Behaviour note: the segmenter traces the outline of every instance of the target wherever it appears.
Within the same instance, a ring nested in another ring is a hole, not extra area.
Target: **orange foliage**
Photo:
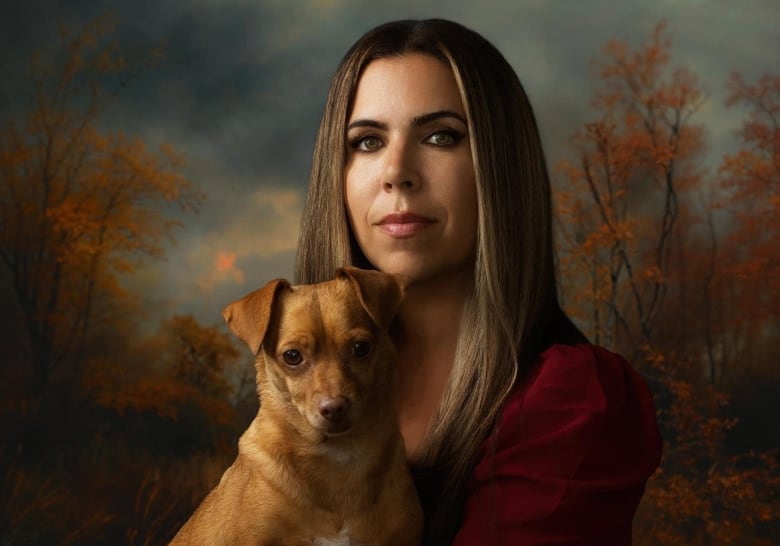
[[[100,315],[100,303],[123,295],[117,274],[131,272],[136,261],[143,255],[156,257],[163,253],[163,242],[178,224],[167,216],[172,205],[191,211],[202,197],[179,172],[181,160],[169,145],[151,151],[142,141],[119,134],[107,134],[98,129],[99,114],[112,90],[105,89],[108,82],[124,83],[130,72],[115,45],[109,42],[106,26],[97,22],[75,36],[63,35],[64,57],[49,64],[34,62],[32,101],[18,119],[8,119],[0,131],[0,263],[9,271],[24,318],[33,358],[30,376],[34,390],[42,391],[54,371],[65,362],[77,369],[83,362],[88,332],[107,318]]]
[[[222,329],[200,326],[192,316],[175,316],[165,322],[164,328],[167,330],[172,342],[169,349],[168,359],[178,381],[192,386],[207,395],[224,397],[232,392],[233,388],[228,384],[226,377],[243,353],[237,349],[231,337]]]
[[[730,93],[727,104],[748,107],[748,118],[738,133],[741,145],[737,152],[724,157],[719,170],[722,186],[726,192],[734,226],[729,237],[731,252],[730,264],[725,273],[739,284],[760,282],[762,286],[760,297],[765,305],[741,308],[740,319],[762,322],[768,319],[778,319],[780,310],[780,75],[762,75],[755,84],[748,84],[739,74],[733,73],[728,84]],[[759,308],[764,314],[753,315]]]
[[[702,94],[691,72],[680,68],[665,78],[670,42],[663,24],[659,24],[647,44],[632,54],[622,43],[610,42],[605,50],[606,60],[596,64],[605,87],[592,102],[601,119],[588,124],[571,139],[578,156],[577,162],[565,161],[560,168],[568,183],[557,194],[560,232],[565,241],[565,251],[561,254],[562,268],[573,273],[570,277],[582,283],[583,298],[568,291],[570,311],[582,322],[592,327],[597,342],[613,345],[622,337],[630,348],[650,341],[670,280],[676,274],[670,257],[679,227],[681,193],[696,185],[699,179],[693,166],[703,150],[702,128],[688,122],[702,102]],[[596,298],[588,298],[597,285]]]
[[[235,389],[233,384],[239,373],[243,352],[236,347],[232,337],[222,328],[201,326],[191,315],[173,316],[163,323],[161,344],[162,352],[156,355],[155,366],[151,367],[138,363],[135,370],[126,370],[128,364],[95,356],[87,361],[80,388],[95,406],[109,410],[121,418],[131,414],[149,414],[161,419],[177,421],[184,407],[195,407],[215,425],[228,427],[236,415],[229,401]]]
[[[256,393],[244,393],[254,375],[239,367],[239,352],[225,329],[200,326],[192,317],[180,316],[168,320],[157,335],[142,334],[134,327],[140,317],[121,281],[141,260],[161,257],[177,223],[170,213],[175,209],[193,212],[203,196],[180,174],[181,159],[169,145],[152,148],[138,138],[99,129],[103,107],[128,81],[133,71],[111,39],[110,28],[98,21],[74,36],[63,32],[61,46],[48,63],[39,58],[32,65],[31,102],[0,126],[0,278],[9,279],[21,313],[18,329],[28,348],[5,366],[0,392],[0,544],[165,544],[235,456],[236,439],[256,410]]]

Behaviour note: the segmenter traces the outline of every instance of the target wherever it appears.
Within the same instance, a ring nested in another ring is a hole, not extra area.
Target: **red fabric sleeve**
[[[632,519],[648,478],[658,466],[662,448],[652,395],[641,377],[623,358],[597,346],[584,344],[575,346],[555,345],[544,351],[534,371],[512,394],[506,405],[496,433],[483,444],[481,459],[476,466],[468,485],[463,524],[454,542],[455,546],[499,546],[564,545],[630,546]]]

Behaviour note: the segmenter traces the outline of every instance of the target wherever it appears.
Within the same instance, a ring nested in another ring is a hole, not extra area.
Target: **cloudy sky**
[[[207,194],[198,216],[188,216],[164,262],[155,263],[136,273],[135,281],[161,316],[193,312],[203,323],[217,323],[222,306],[276,276],[290,277],[312,147],[330,76],[349,45],[372,26],[392,19],[442,17],[453,19],[480,32],[499,47],[517,71],[533,102],[551,165],[566,155],[566,137],[589,118],[588,101],[594,87],[591,63],[609,39],[616,38],[633,45],[643,43],[659,20],[667,18],[673,42],[673,62],[696,71],[709,97],[697,120],[707,126],[710,145],[714,153],[729,147],[744,112],[724,108],[724,84],[730,71],[737,69],[750,79],[764,72],[780,72],[780,4],[775,0],[501,0],[360,2],[353,0],[138,0],[133,2],[68,0],[4,1],[0,21],[0,112],[8,113],[17,102],[31,52],[52,45],[60,22],[75,28],[92,18],[110,11],[118,19],[121,41],[135,49],[163,46],[166,53],[157,66],[138,77],[111,107],[102,120],[104,128],[141,136],[150,144],[170,142],[186,159],[185,174]]]

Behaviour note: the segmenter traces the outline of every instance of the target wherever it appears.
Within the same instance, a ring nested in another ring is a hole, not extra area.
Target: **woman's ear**
[[[253,354],[257,355],[264,340],[269,326],[275,302],[281,290],[290,286],[285,279],[276,279],[267,283],[264,287],[249,294],[243,298],[230,304],[222,311],[222,315],[230,329],[243,341],[248,345]]]
[[[361,304],[375,324],[383,328],[388,327],[398,310],[403,299],[403,288],[400,280],[393,276],[379,271],[362,269],[351,267],[339,268],[336,274],[337,278],[345,278],[349,280],[358,295]]]

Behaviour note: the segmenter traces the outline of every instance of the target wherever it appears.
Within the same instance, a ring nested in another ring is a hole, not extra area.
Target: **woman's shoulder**
[[[520,379],[511,394],[507,407],[510,412],[513,408],[530,410],[564,406],[571,409],[577,408],[586,412],[605,412],[626,403],[628,398],[639,396],[642,401],[652,404],[652,396],[642,377],[625,358],[600,346],[584,343],[573,345],[555,344],[541,353],[528,374]]]
[[[647,476],[657,467],[661,452],[661,440],[657,425],[656,412],[653,396],[642,377],[625,358],[600,346],[584,343],[573,345],[554,344],[541,353],[530,373],[519,381],[506,403],[494,440],[497,449],[548,445],[560,453],[569,453],[573,457],[582,457],[581,463],[587,460],[597,460],[600,467],[612,460],[624,467],[628,459],[637,475]]]

